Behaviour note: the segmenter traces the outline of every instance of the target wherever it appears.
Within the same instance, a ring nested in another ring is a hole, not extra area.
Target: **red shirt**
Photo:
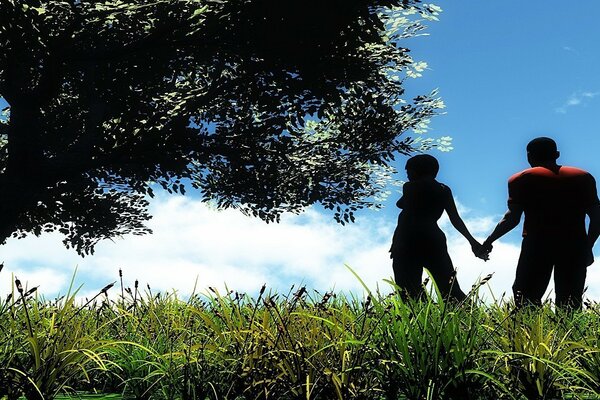
[[[600,203],[597,193],[595,180],[592,175],[582,169],[566,166],[558,166],[555,171],[544,167],[533,167],[520,172],[510,177],[508,183],[509,197],[508,201],[509,205],[519,205],[524,211],[525,217],[523,235],[559,236],[563,238],[581,237],[586,235],[585,217],[588,210],[592,207]]]

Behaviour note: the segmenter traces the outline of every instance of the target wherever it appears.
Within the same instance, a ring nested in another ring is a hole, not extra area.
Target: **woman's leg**
[[[425,266],[429,271],[437,286],[442,296],[446,299],[450,299],[458,301],[463,301],[466,297],[465,293],[461,289],[456,277],[456,272],[454,268],[450,257],[445,246],[442,248],[432,248],[428,258],[428,262]]]
[[[421,299],[424,295],[424,290],[422,284],[422,278],[423,268],[418,261],[413,255],[405,254],[393,254],[393,267],[395,282],[399,288],[401,297],[405,300],[409,299]]]

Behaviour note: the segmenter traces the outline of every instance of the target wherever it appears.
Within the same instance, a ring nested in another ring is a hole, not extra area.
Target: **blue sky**
[[[554,0],[515,1],[447,0],[435,2],[443,8],[440,21],[429,23],[428,36],[411,39],[407,44],[416,59],[426,61],[429,66],[421,78],[408,81],[409,93],[421,94],[437,87],[446,104],[445,114],[432,119],[430,137],[452,136],[454,150],[447,153],[435,152],[441,163],[439,178],[453,189],[464,218],[476,237],[484,239],[506,208],[506,180],[512,173],[527,167],[524,147],[531,138],[542,135],[554,137],[560,146],[562,164],[581,166],[600,178],[600,134],[600,78],[597,71],[600,64],[598,48],[600,3],[596,0],[580,0],[572,5]],[[208,209],[191,198],[161,195],[152,203],[154,235],[141,238],[125,238],[100,244],[95,256],[82,259],[63,248],[59,235],[10,241],[0,249],[0,261],[5,260],[6,268],[0,276],[0,292],[8,290],[11,272],[49,295],[64,290],[74,270],[78,268],[77,281],[84,284],[83,293],[91,292],[116,279],[118,269],[123,268],[128,285],[136,278],[156,288],[190,292],[197,278],[200,291],[210,285],[246,291],[256,290],[263,282],[281,291],[301,282],[317,289],[355,290],[359,285],[343,265],[350,264],[373,287],[392,275],[387,249],[397,214],[394,204],[399,193],[395,190],[382,212],[362,212],[357,224],[346,228],[336,225],[330,216],[313,209],[299,217],[289,216],[279,225],[267,225],[232,211],[218,212]],[[473,258],[465,241],[449,228],[447,221],[441,222],[447,232],[451,255],[459,271],[459,281],[466,289],[480,276],[495,272],[491,287],[496,295],[510,290],[519,249],[519,228],[498,243],[488,264]],[[589,296],[600,301],[600,264],[589,269]],[[405,160],[399,158],[397,165],[401,172]],[[226,239],[231,231],[236,232],[233,239]]]
[[[527,166],[523,148],[531,138],[541,135],[551,136],[557,140],[563,156],[560,160],[565,164],[575,164],[600,175],[600,159],[596,156],[600,145],[600,78],[598,74],[600,27],[597,22],[600,2],[592,0],[576,1],[572,5],[554,0],[502,1],[461,0],[438,2],[444,10],[438,22],[429,25],[429,36],[414,41],[413,55],[428,62],[429,68],[421,79],[410,83],[420,88],[437,86],[447,106],[447,114],[432,120],[433,135],[448,135],[454,138],[454,151],[439,155],[443,168],[439,178],[448,183],[464,203],[482,213],[498,212],[505,204],[505,180],[512,173]]]

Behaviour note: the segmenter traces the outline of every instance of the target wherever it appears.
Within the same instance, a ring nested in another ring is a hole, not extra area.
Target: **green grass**
[[[54,398],[57,400],[120,400],[124,397],[120,394],[101,394],[79,393],[75,393],[70,395],[60,395]]]
[[[180,299],[176,292],[155,293],[148,289],[140,291],[136,282],[133,288],[121,288],[116,299],[107,295],[110,285],[82,305],[75,301],[77,290],[70,289],[63,298],[48,300],[15,285],[12,294],[0,301],[0,398],[12,400],[23,396],[31,400],[69,398],[120,399],[325,399],[600,399],[600,306],[589,303],[584,311],[568,314],[554,311],[549,303],[540,309],[516,311],[510,302],[483,304],[477,300],[477,289],[462,305],[437,301],[435,294],[422,302],[404,302],[397,296],[368,291],[366,297],[311,291],[303,287],[281,294],[263,288],[255,298],[235,292],[219,293],[214,290]],[[98,393],[86,398],[80,393]]]

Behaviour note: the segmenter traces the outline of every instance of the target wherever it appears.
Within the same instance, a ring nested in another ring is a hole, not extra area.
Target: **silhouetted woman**
[[[450,257],[447,250],[446,238],[437,222],[445,210],[452,224],[469,242],[475,254],[480,254],[482,245],[473,238],[458,213],[450,188],[435,179],[439,170],[439,163],[432,155],[418,155],[409,159],[406,164],[408,182],[404,184],[402,197],[398,200],[397,205],[402,210],[399,216],[390,251],[393,262],[395,281],[399,287],[403,298],[421,298],[425,292],[422,283],[423,268],[427,268],[443,297],[459,301],[463,300],[466,296],[456,280],[456,274]]]

